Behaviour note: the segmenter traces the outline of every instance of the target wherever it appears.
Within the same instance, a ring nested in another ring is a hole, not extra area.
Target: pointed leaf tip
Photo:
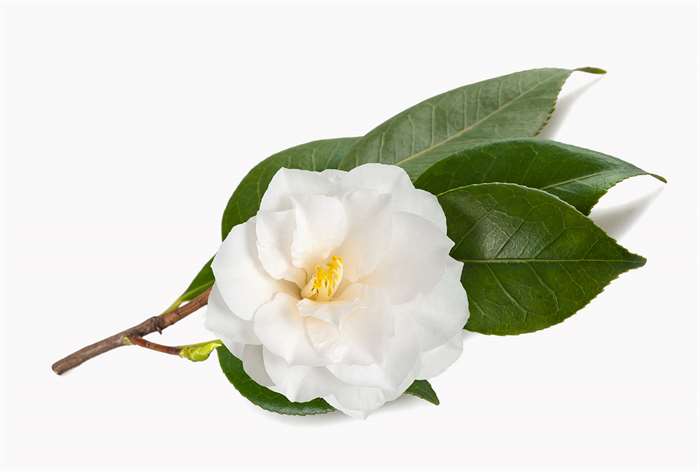
[[[607,73],[607,71],[601,68],[593,67],[588,66],[590,67],[583,67],[575,69],[573,70],[577,71],[589,73],[593,74],[602,75]]]

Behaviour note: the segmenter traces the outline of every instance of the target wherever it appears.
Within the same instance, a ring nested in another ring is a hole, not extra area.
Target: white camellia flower
[[[395,166],[367,163],[348,172],[333,170],[318,172],[280,168],[271,181],[256,216],[232,229],[212,262],[216,282],[209,298],[206,324],[242,362],[246,373],[256,382],[298,403],[320,397],[348,415],[362,417],[399,396],[417,379],[426,379],[438,375],[458,358],[462,350],[462,329],[468,318],[467,296],[460,282],[462,264],[448,256],[453,243],[446,235],[446,218],[435,196],[414,187],[405,171]]]

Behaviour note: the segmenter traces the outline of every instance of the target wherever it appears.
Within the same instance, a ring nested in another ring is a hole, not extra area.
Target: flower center
[[[301,293],[304,298],[320,301],[327,301],[331,299],[340,285],[343,275],[343,259],[338,256],[332,256],[329,262],[323,266],[316,266],[313,276],[307,282]]]

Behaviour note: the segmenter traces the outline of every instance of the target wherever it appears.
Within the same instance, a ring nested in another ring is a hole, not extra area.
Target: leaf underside
[[[473,145],[493,140],[536,136],[546,124],[554,110],[557,97],[565,81],[574,70],[550,68],[523,71],[464,86],[428,99],[402,112],[378,126],[358,141],[341,161],[339,168],[347,170],[365,163],[375,162],[402,166],[414,180],[431,165],[440,160]],[[584,67],[583,72],[600,73],[604,71]]]
[[[489,143],[472,147],[441,160],[422,173],[415,183],[417,187],[438,195],[455,188],[471,184],[496,182],[513,183],[543,190],[556,196],[577,208],[580,212],[587,214],[603,195],[616,184],[632,176],[649,175],[665,182],[662,177],[648,173],[627,162],[601,153],[556,142],[532,138],[526,138]]]
[[[448,236],[456,243],[450,255],[464,263],[461,281],[469,296],[470,314],[466,329],[486,334],[512,335],[536,331],[559,323],[586,305],[610,282],[623,272],[644,265],[645,259],[624,249],[573,207],[546,192],[513,184],[489,183],[465,186],[442,194],[439,200],[447,216]]]

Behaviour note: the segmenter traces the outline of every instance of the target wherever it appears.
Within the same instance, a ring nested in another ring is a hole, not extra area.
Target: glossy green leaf
[[[456,242],[451,255],[464,263],[462,282],[469,298],[470,316],[466,329],[487,334],[509,335],[536,331],[563,321],[590,302],[607,284],[625,271],[644,265],[646,259],[627,251],[573,207],[554,196],[543,191],[512,184],[490,183],[470,185],[449,191],[438,197],[447,217],[449,237]]]
[[[166,312],[172,311],[178,307],[183,303],[191,300],[207,290],[214,284],[214,276],[211,268],[211,264],[213,260],[213,256],[200,270],[193,280],[180,297],[173,302],[165,311]]]
[[[358,138],[337,138],[310,142],[280,152],[269,157],[254,167],[243,179],[229,200],[224,212],[222,220],[222,238],[223,240],[233,227],[246,221],[257,213],[262,197],[275,173],[281,168],[300,169],[319,171],[327,169],[337,168],[340,161]]]
[[[357,142],[341,162],[339,168],[347,170],[367,162],[376,162],[398,165],[404,168],[413,180],[437,161],[475,144],[496,139],[536,136],[546,124],[553,112],[557,97],[565,81],[574,70],[550,68],[523,71],[461,87],[426,100],[402,112],[375,128]],[[599,68],[582,68],[577,70],[596,74],[605,73]]]
[[[327,413],[335,410],[322,399],[317,399],[304,403],[292,402],[282,395],[256,383],[245,373],[241,361],[229,352],[225,346],[217,347],[217,352],[221,368],[230,382],[243,396],[256,405],[266,410],[287,415],[309,415]]]
[[[423,172],[415,182],[416,186],[437,195],[451,189],[470,184],[495,182],[514,183],[543,190],[556,196],[577,208],[580,212],[587,214],[598,201],[612,186],[629,177],[641,175],[651,175],[664,182],[662,177],[648,173],[622,160],[597,152],[560,143],[532,138],[525,138],[484,144],[463,150],[438,162]]]
[[[430,384],[427,380],[415,380],[411,385],[404,393],[412,395],[427,401],[435,405],[439,405],[440,402],[435,392]]]

